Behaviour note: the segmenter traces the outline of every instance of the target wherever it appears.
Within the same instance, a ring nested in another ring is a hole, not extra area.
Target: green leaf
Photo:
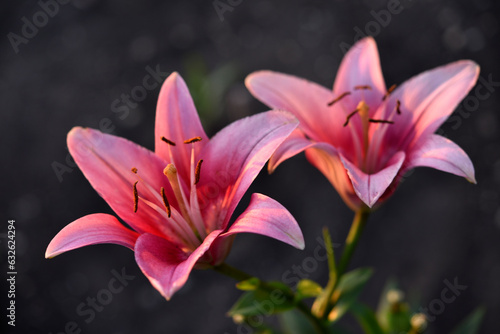
[[[325,242],[325,246],[327,253],[329,272],[330,278],[338,276],[337,275],[337,270],[335,262],[334,250],[329,231],[327,227],[323,227],[323,237]]]
[[[268,290],[279,290],[285,295],[289,295],[290,297],[293,293],[292,289],[287,285],[284,283],[280,281],[271,281],[263,283],[265,289]]]
[[[327,254],[329,273],[329,280],[325,288],[318,294],[316,299],[313,304],[311,310],[314,315],[319,318],[322,318],[325,314],[329,305],[329,300],[333,292],[337,278],[337,268],[335,263],[335,259],[333,246],[328,228],[324,226],[323,231],[323,238],[325,243],[325,247]]]
[[[281,328],[283,334],[298,334],[313,333],[317,333],[317,329],[313,326],[310,320],[302,313],[295,309],[290,311],[278,314],[278,317]],[[347,331],[338,324],[334,324],[327,329],[329,334],[352,334],[352,332]]]
[[[411,318],[412,316],[410,312],[409,306],[406,302],[402,302],[396,305],[393,305],[392,310],[388,314],[388,325],[389,325],[388,329],[389,333],[400,334],[398,333],[410,331],[411,327]]]
[[[338,285],[333,294],[333,301],[335,305],[331,312],[329,313],[328,318],[331,322],[336,322],[348,311],[350,307],[357,299],[365,285],[373,274],[373,270],[369,268],[359,268],[345,274],[341,277]]]
[[[361,326],[366,334],[384,334],[384,332],[380,326],[374,312],[367,306],[359,302],[354,302],[351,306],[350,310]]]
[[[261,282],[258,278],[254,277],[251,278],[237,283],[236,286],[239,290],[247,291],[251,291],[255,290],[259,287]]]
[[[373,274],[373,269],[369,268],[359,268],[346,273],[342,276],[336,289],[337,292],[338,290],[341,294],[345,294],[346,292],[353,291],[357,290],[363,287],[371,277]]]
[[[308,319],[300,312],[296,310],[286,312],[279,314],[279,320],[282,330],[284,334],[295,334],[312,333],[317,332]]]
[[[486,311],[484,307],[479,307],[458,325],[450,334],[476,334],[479,330]]]
[[[232,317],[245,317],[257,315],[264,315],[266,316],[286,311],[295,307],[295,304],[293,300],[291,290],[288,286],[280,282],[273,282],[265,283],[261,282],[259,289],[244,293],[228,312],[228,315]]]
[[[376,313],[377,318],[379,323],[384,330],[389,331],[389,315],[391,307],[388,299],[388,295],[389,291],[397,290],[397,285],[396,281],[391,279],[392,280],[388,280],[380,296],[380,298]]]
[[[303,279],[297,284],[295,301],[299,301],[306,298],[316,297],[320,295],[321,294],[323,290],[321,286],[317,283],[311,280],[307,279]]]
[[[391,280],[386,285],[381,295],[376,315],[380,325],[387,333],[394,334],[398,334],[402,332],[408,332],[411,328],[411,318],[412,316],[409,305],[404,299],[404,293],[400,290],[399,290],[395,281]]]

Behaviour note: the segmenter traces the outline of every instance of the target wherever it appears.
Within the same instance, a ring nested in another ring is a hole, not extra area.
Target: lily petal
[[[175,234],[171,232],[163,217],[156,211],[139,199],[138,210],[134,213],[134,203],[133,186],[136,181],[141,179],[137,185],[138,195],[163,208],[163,204],[159,195],[160,187],[164,187],[169,198],[176,199],[167,180],[162,171],[166,163],[152,152],[128,140],[87,128],[74,127],[69,133],[67,140],[70,153],[85,176],[93,187],[117,214],[121,218],[136,231],[140,233],[146,232],[162,236],[171,240]],[[157,192],[156,196],[149,191],[153,186]],[[137,175],[132,172],[133,167],[137,168]]]
[[[317,141],[336,141],[340,139],[339,133],[345,120],[344,114],[338,118],[327,104],[335,98],[329,89],[307,80],[290,75],[271,71],[259,71],[251,74],[246,78],[245,83],[249,91],[258,99],[265,104],[274,109],[279,109],[289,111],[299,119],[301,128],[309,137]]]
[[[260,234],[279,240],[299,249],[304,249],[305,245],[303,235],[296,221],[286,208],[273,199],[261,194],[255,193],[252,196],[251,201],[248,207],[238,218],[225,233],[221,234],[221,237],[228,236],[244,232]]]
[[[45,255],[46,258],[52,258],[62,253],[78,248],[89,245],[108,243],[118,244],[129,248],[133,250],[135,242],[139,235],[135,232],[125,227],[113,216],[106,214],[91,214],[78,219],[69,224],[60,231],[52,240],[48,246]]]
[[[401,103],[400,108],[401,114],[394,117],[390,131],[386,131],[384,141],[386,145],[402,150],[418,144],[420,139],[424,141],[427,140],[427,136],[435,132],[448,117],[476,83],[479,73],[479,66],[472,61],[462,60],[424,72],[405,82],[393,92],[387,100],[386,108],[380,108],[378,112],[381,116],[376,118],[386,119],[393,111],[398,99]]]
[[[335,81],[333,89],[335,95],[338,96],[346,92],[351,92],[351,94],[340,101],[348,111],[356,110],[358,101],[363,100],[371,107],[370,112],[372,114],[376,111],[377,107],[382,103],[382,99],[386,92],[386,88],[380,64],[379,54],[375,40],[371,37],[366,37],[357,42],[347,53],[343,59],[339,68]],[[368,85],[371,89],[364,89],[356,90],[355,86],[364,86]],[[356,122],[357,117],[352,121]]]
[[[136,261],[144,274],[150,281],[153,286],[168,300],[177,291],[185,284],[191,271],[197,262],[206,252],[222,231],[218,230],[209,234],[200,246],[190,254],[187,253],[176,245],[160,237],[147,233],[140,236],[137,240],[135,248],[135,255]]]
[[[411,152],[408,160],[409,168],[418,167],[420,166],[433,168],[460,176],[464,177],[472,183],[476,183],[473,164],[468,156],[460,147],[450,140],[441,136],[435,134],[430,136],[424,144],[417,149]]]
[[[316,145],[305,137],[300,129],[295,129],[290,135],[278,148],[274,153],[270,159],[268,163],[268,170],[270,174],[284,161],[296,155],[310,147]]]
[[[356,210],[360,203],[360,200],[355,193],[345,168],[341,161],[337,150],[332,146],[326,143],[316,143],[315,145],[307,149],[305,152],[306,157],[310,163],[323,173],[334,187],[344,201],[351,209]]]
[[[194,145],[196,155],[209,140],[203,129],[193,101],[185,82],[177,72],[173,72],[165,81],[160,92],[157,106],[155,132],[155,153],[166,161],[174,163],[181,176],[185,180],[189,180],[191,152],[192,147],[183,143],[185,140],[200,136],[203,140]],[[177,146],[172,146],[161,140],[162,137],[174,142]]]
[[[401,151],[393,156],[389,161],[386,167],[375,174],[367,174],[362,171],[356,166],[346,159],[340,154],[340,157],[343,164],[352,183],[354,190],[358,196],[365,204],[371,208],[384,193],[398,174],[405,159],[405,153]]]
[[[236,206],[252,182],[275,150],[298,125],[297,120],[289,113],[282,111],[270,111],[239,120],[224,128],[212,138],[201,154],[201,158],[204,162],[200,180],[198,197],[200,201],[200,207],[205,213],[204,217],[210,229],[225,228]],[[216,218],[210,214],[217,214]]]

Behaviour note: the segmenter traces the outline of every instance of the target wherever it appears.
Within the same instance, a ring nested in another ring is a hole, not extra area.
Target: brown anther
[[[333,100],[326,105],[331,106],[335,103],[339,101],[346,96],[350,95],[352,93],[350,92],[345,92],[343,93]]]
[[[400,100],[396,100],[396,111],[398,115],[402,113],[401,112],[400,108],[401,104]]]
[[[172,146],[176,146],[175,142],[172,141],[163,136],[162,135],[161,140],[164,142]]]
[[[130,170],[135,174],[137,174],[138,170],[136,167],[134,167]]]
[[[360,111],[359,107],[358,109],[355,110],[348,115],[344,124],[343,123],[343,127],[346,127],[348,125],[350,118],[356,114],[356,113]]]
[[[192,138],[185,140],[184,141],[185,144],[189,144],[201,141],[203,139],[200,137],[195,137],[193,138]]]
[[[396,84],[393,84],[387,91],[385,95],[383,96],[382,101],[384,101],[394,90],[397,86]]]
[[[161,187],[160,193],[165,207],[169,218],[171,217],[171,209],[163,187]]]
[[[385,120],[369,119],[369,122],[374,123],[379,123],[390,124],[394,124],[394,122],[392,121]]]
[[[140,181],[136,181],[133,186],[134,205],[134,213],[137,212],[138,206],[138,198],[137,183]]]
[[[199,160],[196,166],[195,173],[195,183],[193,184],[197,184],[199,181],[200,180],[201,166],[203,162],[203,160]]]
[[[354,86],[354,90],[370,90],[373,88],[369,85],[356,85],[358,86]]]

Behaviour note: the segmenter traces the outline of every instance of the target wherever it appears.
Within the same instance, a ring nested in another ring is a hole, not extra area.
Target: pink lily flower
[[[157,107],[154,153],[125,139],[80,127],[73,128],[68,135],[68,146],[72,156],[93,187],[130,228],[124,226],[114,216],[106,214],[91,214],[76,220],[61,230],[50,243],[46,251],[46,257],[50,258],[79,247],[103,243],[114,243],[133,249],[137,264],[156,289],[167,299],[183,286],[193,268],[207,268],[221,264],[229,253],[235,234],[245,232],[257,233],[277,239],[300,249],[304,249],[304,240],[297,222],[281,204],[263,194],[253,194],[246,210],[230,225],[230,218],[241,198],[274,151],[298,125],[297,119],[287,112],[271,111],[255,115],[232,123],[209,140],[202,127],[193,102],[185,82],[177,73],[172,73],[162,86]]]
[[[447,118],[475,84],[479,73],[479,66],[472,61],[462,60],[417,75],[396,88],[394,85],[387,89],[383,78],[376,44],[373,38],[368,37],[361,40],[350,49],[341,63],[332,91],[312,82],[294,76],[268,71],[261,71],[250,74],[246,79],[246,86],[255,97],[272,108],[288,110],[300,120],[300,126],[278,149],[269,162],[269,170],[273,171],[280,163],[304,150],[308,160],[326,176],[349,207],[355,211],[364,206],[372,207],[386,199],[392,194],[405,172],[415,167],[425,166],[462,176],[475,184],[474,168],[467,154],[453,142],[434,133]]]

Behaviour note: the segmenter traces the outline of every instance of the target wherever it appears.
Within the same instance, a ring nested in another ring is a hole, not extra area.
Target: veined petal
[[[78,248],[89,245],[108,243],[118,244],[129,248],[133,250],[135,242],[139,234],[125,227],[113,216],[106,214],[91,214],[78,219],[69,224],[60,231],[52,240],[48,246],[45,255],[46,258],[52,258],[62,253]]]
[[[202,141],[195,144],[194,148],[196,156],[208,141],[208,138],[203,129],[193,101],[186,85],[181,76],[177,72],[173,72],[165,81],[161,89],[157,105],[155,131],[155,152],[166,161],[174,163],[181,176],[185,180],[189,180],[191,151],[192,147],[183,143],[184,141],[196,137],[201,137]],[[172,146],[161,140],[162,137],[174,142],[177,146]]]
[[[136,261],[144,274],[150,281],[153,286],[168,300],[177,291],[185,284],[191,271],[197,262],[206,252],[222,231],[218,230],[209,234],[198,248],[191,253],[187,253],[176,245],[160,237],[147,233],[140,236],[137,240],[135,247],[135,255]]]
[[[386,101],[386,105],[377,112],[376,118],[385,119],[392,113],[399,99],[401,114],[394,116],[394,123],[385,133],[383,145],[392,147],[396,150],[405,150],[419,144],[419,140],[427,141],[427,136],[435,132],[448,117],[476,83],[479,73],[479,66],[472,61],[462,60],[424,72],[412,78],[404,83],[393,92]]]
[[[296,155],[315,144],[306,138],[303,134],[301,130],[297,129],[296,128],[278,148],[274,153],[270,159],[268,163],[268,171],[271,173],[284,161]]]
[[[337,145],[341,144],[337,142],[342,138],[340,135],[345,118],[345,114],[338,115],[328,105],[335,97],[330,90],[310,81],[290,75],[280,73],[271,71],[259,71],[251,74],[246,78],[245,83],[250,92],[258,99],[265,104],[274,109],[280,109],[288,111],[295,115],[300,120],[300,128],[311,138],[317,141],[332,141]]]
[[[469,182],[476,183],[473,164],[468,156],[460,147],[450,140],[439,135],[433,134],[425,141],[423,145],[410,153],[408,161],[408,168],[418,167],[420,166],[433,168],[460,176],[465,177]]]
[[[351,95],[345,97],[339,102],[349,111],[355,110],[359,101],[364,100],[370,107],[370,116],[374,113],[378,107],[382,103],[382,99],[386,92],[386,88],[380,64],[379,54],[375,40],[371,37],[367,37],[362,39],[352,46],[343,59],[339,68],[335,81],[333,89],[335,95],[338,96],[345,92],[351,92]],[[355,89],[356,86],[367,86],[371,87],[368,89]],[[358,117],[352,119],[352,122],[359,122]]]
[[[160,188],[164,187],[169,199],[175,199],[168,181],[162,171],[167,164],[152,152],[128,140],[87,128],[74,127],[69,133],[67,140],[70,153],[81,170],[92,186],[119,216],[136,231],[140,233],[146,232],[170,238],[175,236],[168,227],[163,217],[156,211],[139,199],[138,210],[134,213],[134,201],[133,184],[141,178],[137,185],[138,195],[163,208],[162,200],[159,194]],[[151,193],[150,188],[157,191],[157,195]],[[137,174],[132,172],[132,168],[137,168]]]
[[[361,202],[357,195],[355,193],[351,182],[348,176],[345,168],[341,161],[338,153],[336,149],[330,145],[325,143],[317,143],[317,144],[309,148],[305,151],[306,157],[311,164],[321,171],[334,187],[347,205],[354,211],[358,209]]]
[[[204,161],[199,184],[199,193],[200,207],[204,213],[204,218],[210,229],[225,228],[233,211],[243,195],[274,151],[297,126],[298,122],[291,114],[283,111],[270,111],[239,120],[229,125],[214,136],[201,154],[201,157]]]
[[[405,153],[401,151],[397,153],[390,159],[385,168],[374,174],[366,174],[348,160],[341,155],[340,156],[342,162],[352,183],[354,190],[358,196],[365,204],[371,208],[384,193],[398,174],[405,159]]]
[[[244,232],[260,234],[279,240],[299,249],[304,249],[305,245],[302,233],[296,221],[286,208],[273,199],[261,194],[256,193],[252,195],[251,201],[248,207],[237,219],[226,232],[219,236],[222,237]]]

